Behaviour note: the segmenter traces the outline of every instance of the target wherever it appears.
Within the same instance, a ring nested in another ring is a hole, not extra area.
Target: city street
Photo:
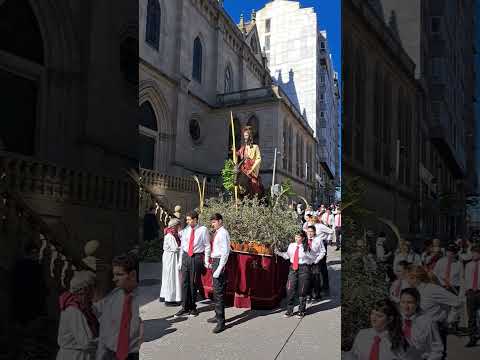
[[[301,320],[295,317],[283,319],[284,306],[271,310],[251,310],[231,308],[226,308],[226,330],[215,336],[211,331],[214,326],[205,320],[213,315],[213,308],[210,299],[199,303],[200,316],[193,318],[184,318],[174,319],[173,315],[178,311],[178,307],[167,307],[158,301],[160,288],[161,268],[156,264],[141,264],[140,275],[143,306],[139,309],[145,325],[145,340],[140,352],[140,358],[146,360],[163,359],[188,360],[243,359],[282,360],[293,359],[297,360],[318,358],[333,359],[340,359],[340,283],[341,277],[340,252],[335,252],[333,248],[329,248],[329,266],[331,295],[318,302],[308,304],[306,317]]]

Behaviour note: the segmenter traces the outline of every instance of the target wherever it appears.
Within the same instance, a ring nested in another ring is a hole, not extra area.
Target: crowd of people
[[[419,359],[439,360],[447,358],[447,338],[449,334],[468,335],[469,340],[464,346],[473,348],[480,339],[479,325],[480,297],[480,244],[460,239],[450,242],[443,248],[439,239],[424,241],[422,253],[415,252],[410,241],[399,239],[396,250],[388,247],[385,233],[379,233],[369,259],[374,261],[374,269],[384,275],[390,284],[389,292],[372,307],[370,314],[370,328],[361,330],[356,335],[352,349],[347,354],[348,359],[368,360]],[[468,326],[462,329],[458,323],[463,319]]]
[[[214,214],[211,219],[211,231],[198,223],[198,213],[191,212],[186,215],[187,226],[183,229],[180,219],[172,218],[164,232],[162,264],[162,284],[160,294],[160,300],[165,302],[165,306],[181,306],[175,317],[185,316],[194,317],[198,315],[196,302],[201,284],[200,275],[205,269],[212,269],[213,285],[213,296],[215,304],[215,315],[206,321],[216,324],[212,332],[219,333],[225,329],[225,299],[226,277],[225,271],[230,252],[230,237],[221,214]],[[318,300],[322,295],[329,292],[329,283],[326,256],[326,246],[336,239],[337,249],[340,249],[341,225],[341,216],[339,207],[325,208],[322,204],[316,212],[310,208],[298,212],[299,228],[298,232],[286,251],[275,250],[275,254],[284,258],[290,262],[290,270],[286,286],[288,303],[286,317],[292,316],[295,302],[298,297],[300,305],[297,316],[304,317],[307,301]]]
[[[61,294],[59,301],[60,315],[58,338],[59,349],[56,360],[139,360],[139,350],[143,337],[143,324],[139,314],[138,268],[137,259],[132,255],[122,255],[113,259],[112,265],[115,288],[105,297],[101,299],[95,299],[95,276],[93,272],[87,271],[77,271],[70,282],[69,290]]]

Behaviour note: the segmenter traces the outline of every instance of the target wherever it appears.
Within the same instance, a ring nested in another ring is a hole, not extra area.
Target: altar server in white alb
[[[164,300],[166,305],[175,305],[181,301],[182,285],[180,279],[180,272],[178,271],[181,241],[178,232],[180,228],[180,220],[175,218],[169,221],[168,226],[164,231],[165,235],[164,237],[163,248],[164,252],[162,258],[162,282],[160,294],[160,299]]]
[[[98,335],[99,325],[92,308],[92,298],[95,281],[94,275],[90,272],[86,271],[75,272],[75,274],[70,282],[70,289],[62,294],[59,300],[61,313],[59,322],[58,339],[59,350],[57,354],[57,360],[91,360],[95,359],[96,345],[96,338]]]
[[[290,243],[286,252],[279,252],[276,248],[274,253],[290,261],[291,264],[287,282],[287,310],[284,316],[287,317],[292,317],[295,302],[295,298],[298,294],[299,302],[299,310],[297,315],[300,319],[305,316],[306,304],[306,298],[310,289],[311,265],[315,260],[314,255],[308,245],[307,235],[302,230],[295,235],[295,242]]]
[[[437,326],[430,317],[425,315],[421,310],[419,306],[420,302],[420,294],[416,288],[407,288],[401,291],[400,300],[400,312],[402,316],[402,327],[404,336],[411,346],[409,351],[415,359],[442,360],[444,348]]]
[[[226,279],[226,273],[225,271],[230,251],[230,237],[228,232],[223,225],[223,218],[221,214],[215,213],[211,218],[211,224],[215,232],[213,236],[211,257],[212,261],[213,291],[215,306],[215,316],[206,321],[210,323],[216,323],[216,327],[213,329],[213,333],[219,333],[225,329],[225,301]]]
[[[198,224],[198,214],[193,211],[187,214],[186,219],[188,226],[182,231],[181,238],[181,247],[179,263],[179,269],[182,275],[182,308],[174,315],[177,317],[186,315],[193,316],[197,316],[198,312],[196,307],[197,291],[199,287],[200,275],[204,268],[208,268],[211,248],[210,241],[210,237],[207,228]]]

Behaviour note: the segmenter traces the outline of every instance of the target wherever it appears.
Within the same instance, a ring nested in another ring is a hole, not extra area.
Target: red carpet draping
[[[261,255],[232,251],[227,262],[227,281],[226,304],[239,308],[270,309],[275,307],[285,295],[285,285],[288,277],[289,265],[284,259],[276,256]],[[205,297],[213,298],[212,279],[212,270],[208,269],[201,277]]]

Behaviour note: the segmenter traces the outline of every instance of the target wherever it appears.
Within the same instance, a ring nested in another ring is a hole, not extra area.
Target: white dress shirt
[[[446,273],[448,262],[448,257],[443,257],[438,260],[433,270],[434,274],[436,275],[440,282],[442,286],[446,286]],[[450,276],[448,281],[451,286],[460,286],[460,283],[462,266],[458,260],[453,259],[451,263],[450,272]]]
[[[414,360],[414,358],[402,350],[393,352],[391,348],[392,344],[389,338],[388,332],[386,331],[379,333],[372,328],[360,330],[355,338],[353,346],[350,355],[350,359],[355,360],[369,360],[371,348],[374,341],[375,336],[379,336],[381,340],[379,345],[379,359],[382,360]]]
[[[453,313],[461,304],[459,297],[455,295],[438,285],[430,283],[422,283],[417,286],[417,288],[420,294],[420,307],[425,314],[425,315],[430,316],[433,321],[438,322],[445,322],[447,319],[450,306]]]
[[[480,261],[471,261],[465,265],[465,290],[473,290],[473,283],[475,270],[476,266],[480,267]],[[480,268],[479,270],[479,274],[477,284],[477,290],[480,290]]]
[[[299,265],[308,264],[312,264],[315,259],[315,254],[314,256],[313,251],[307,252],[304,251],[304,249],[303,244],[291,243],[290,243],[288,247],[286,252],[280,252],[276,251],[276,254],[282,257],[286,260],[291,260],[289,261],[293,264],[295,254],[297,246],[299,247],[299,256],[298,254],[299,260]]]
[[[396,303],[400,303],[400,298],[401,292],[403,289],[408,288],[410,287],[407,281],[403,279],[397,279],[391,284],[389,295],[390,295],[390,299]]]
[[[97,352],[101,354],[105,348],[115,352],[117,347],[120,330],[125,293],[123,289],[115,288],[107,297],[93,304],[93,309],[100,323],[99,338],[99,347]],[[130,338],[129,353],[138,353],[140,346],[140,330],[141,320],[139,311],[141,300],[138,287],[131,292],[133,296],[131,305],[132,315],[130,325]]]
[[[386,240],[386,238],[382,237],[378,237],[376,243],[376,255],[377,261],[382,262],[386,262],[391,253],[389,252],[385,252],[385,247],[384,247]]]
[[[326,254],[326,250],[322,240],[319,236],[317,236],[312,239],[311,250],[312,254],[314,258],[313,263],[317,264],[324,258]]]
[[[411,250],[408,254],[404,254],[397,251],[395,254],[393,265],[393,269],[395,274],[398,274],[400,271],[399,266],[398,264],[402,261],[406,261],[412,264],[417,265],[421,265],[421,256],[416,253],[412,251]]]
[[[201,226],[197,224],[194,230],[194,239],[193,250],[194,254],[199,253],[205,253],[205,263],[208,263],[211,251],[210,240],[209,232],[205,226]],[[180,234],[181,240],[181,249],[183,250],[180,257],[187,256],[189,247],[190,235],[192,230],[191,226],[187,226]]]
[[[328,242],[334,232],[331,228],[323,224],[319,223],[314,225],[316,225],[316,236],[321,238],[323,242]]]
[[[444,348],[441,337],[440,337],[437,324],[433,322],[430,317],[422,313],[418,313],[408,318],[403,315],[403,321],[402,328],[405,324],[405,320],[409,318],[412,322],[411,338],[407,339],[411,347],[408,352],[416,359],[437,360],[441,360],[443,356],[443,352]]]
[[[219,258],[220,262],[217,270],[220,274],[227,262],[229,256],[230,250],[230,237],[228,232],[223,226],[217,229],[213,237],[213,243],[212,247],[211,258]]]

